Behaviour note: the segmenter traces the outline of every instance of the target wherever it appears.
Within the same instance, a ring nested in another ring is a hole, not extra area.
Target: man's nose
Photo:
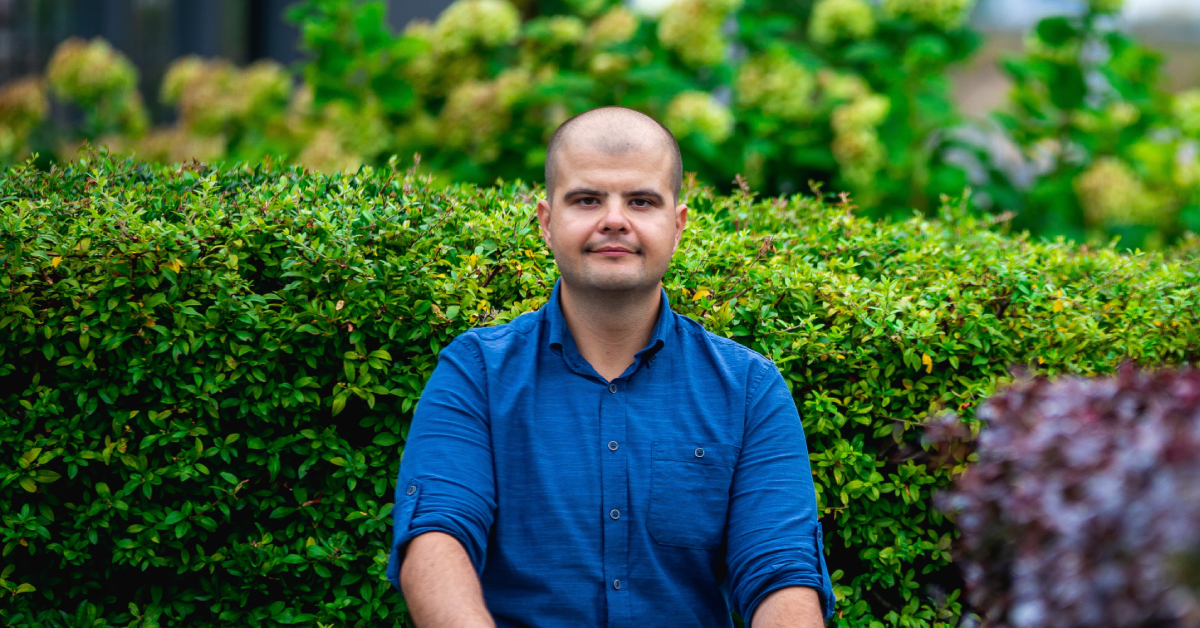
[[[629,217],[625,206],[624,199],[617,197],[610,197],[606,202],[604,206],[604,212],[599,226],[602,231],[627,231],[629,228]]]

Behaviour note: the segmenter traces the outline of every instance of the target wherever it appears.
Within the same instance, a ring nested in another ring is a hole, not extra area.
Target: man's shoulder
[[[765,369],[775,369],[774,363],[762,354],[733,340],[714,333],[708,330],[696,321],[685,315],[677,314],[677,326],[681,333],[693,346],[709,353],[727,365],[748,368],[756,372]]]
[[[477,352],[486,353],[503,352],[513,347],[526,347],[530,335],[538,335],[542,318],[542,309],[522,314],[510,322],[496,325],[472,328],[462,333],[455,338],[454,344],[468,345]]]

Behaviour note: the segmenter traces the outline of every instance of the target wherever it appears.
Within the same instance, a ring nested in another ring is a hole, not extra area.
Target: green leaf
[[[333,399],[332,406],[332,415],[336,416],[344,409],[348,396],[344,394],[339,394]]]
[[[1049,64],[1050,78],[1048,85],[1051,102],[1057,107],[1065,110],[1076,109],[1082,106],[1087,89],[1082,71],[1079,67],[1063,64],[1054,63]]]
[[[32,472],[32,476],[35,481],[42,483],[50,483],[60,479],[61,475],[59,473],[47,470],[37,470]]]
[[[388,73],[375,77],[371,82],[371,87],[386,109],[393,112],[404,112],[411,108],[416,101],[416,93],[408,83],[402,79],[399,73]]]
[[[373,440],[373,444],[383,447],[390,447],[402,442],[403,440],[399,435],[385,432],[376,435]]]
[[[1041,20],[1036,27],[1036,32],[1039,39],[1049,45],[1054,47],[1058,47],[1065,44],[1076,36],[1077,31],[1068,19],[1064,17],[1052,17]]]

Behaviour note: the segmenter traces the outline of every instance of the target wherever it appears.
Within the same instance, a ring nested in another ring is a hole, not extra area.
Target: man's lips
[[[590,252],[609,257],[618,257],[635,254],[632,250],[621,247],[608,246],[604,246],[591,250]]]

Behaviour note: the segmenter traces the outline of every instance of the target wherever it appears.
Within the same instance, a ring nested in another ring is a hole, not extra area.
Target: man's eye
[[[641,198],[631,199],[631,204],[636,207],[643,208],[647,208],[651,206],[650,200]]]
[[[587,206],[594,206],[599,204],[599,200],[593,197],[585,197],[578,200],[579,204]]]

